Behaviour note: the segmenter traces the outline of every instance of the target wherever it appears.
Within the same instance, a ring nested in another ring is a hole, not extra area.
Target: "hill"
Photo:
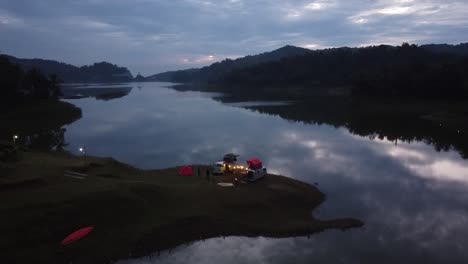
[[[2,96],[0,98],[0,108],[7,106],[19,104],[29,100],[36,101],[36,100],[57,99],[60,94],[60,90],[58,86],[58,81],[55,75],[46,76],[36,69],[35,68],[25,71],[18,65],[12,62],[5,56],[0,56],[0,92]]]
[[[36,59],[26,59],[5,55],[11,62],[19,65],[26,71],[36,68],[46,75],[56,74],[64,83],[103,82],[124,82],[133,81],[133,76],[127,68],[118,66],[107,62],[94,63],[93,65],[79,67],[72,65],[52,60]]]
[[[354,94],[388,96],[410,96],[439,98],[444,97],[456,97],[468,94],[468,56],[460,55],[455,52],[434,52],[427,48],[406,44],[399,46],[390,46],[384,45],[359,48],[338,48],[314,51],[300,56],[284,58],[278,61],[268,62],[232,71],[217,81],[216,86],[225,85],[223,92],[237,93],[254,92],[261,92],[263,96],[274,94],[280,97],[289,96],[293,94],[299,97],[314,95],[318,89],[331,89],[346,88]]]
[[[421,45],[420,47],[430,51],[433,52],[440,53],[444,53],[458,55],[464,56],[468,55],[468,43],[461,43],[457,45],[443,44],[433,44]]]
[[[288,45],[270,52],[260,53],[262,54],[248,56],[232,60],[233,59],[227,59],[199,69],[191,69],[165,72],[153,75],[146,78],[147,81],[161,81],[185,83],[190,82],[200,82],[215,81],[222,78],[233,71],[267,62],[278,61],[284,58],[299,56],[312,52],[311,50]]]

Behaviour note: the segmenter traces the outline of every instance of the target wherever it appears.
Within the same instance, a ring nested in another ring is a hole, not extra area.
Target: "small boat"
[[[91,227],[85,227],[78,230],[74,232],[69,235],[61,242],[61,246],[66,246],[75,242],[83,238],[89,234],[95,228],[90,226]]]

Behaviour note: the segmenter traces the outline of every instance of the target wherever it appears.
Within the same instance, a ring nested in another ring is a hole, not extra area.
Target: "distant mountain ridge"
[[[79,67],[72,65],[52,60],[36,59],[28,59],[18,58],[7,55],[2,55],[7,57],[11,62],[20,65],[25,71],[36,68],[46,75],[56,74],[63,82],[68,83],[114,82],[126,82],[133,81],[133,76],[129,70],[125,67],[121,67],[107,62],[94,63],[93,65]]]
[[[159,81],[185,83],[194,83],[214,82],[222,80],[231,75],[246,69],[253,69],[254,66],[267,63],[280,63],[281,60],[313,54],[328,54],[344,50],[348,50],[356,52],[364,48],[350,48],[346,47],[317,50],[311,50],[289,45],[283,47],[269,52],[262,53],[257,55],[251,55],[239,58],[234,60],[228,59],[200,68],[194,68],[183,70],[173,71],[169,71],[153,75],[145,78],[145,81]],[[432,53],[447,54],[461,56],[468,55],[468,43],[462,43],[457,45],[445,44],[428,44],[419,46],[419,47]],[[384,45],[379,45],[390,48],[391,50],[392,46]]]
[[[213,87],[224,87],[222,92],[235,93],[259,92],[263,97],[268,96],[284,97],[295,95],[297,99],[316,94],[319,90],[324,89],[328,92],[336,90],[340,93],[350,93],[355,95],[388,96],[402,96],[426,98],[457,98],[468,97],[468,55],[464,55],[463,50],[464,45],[419,46],[404,43],[400,46],[393,46],[385,45],[356,48],[336,48],[321,50],[317,50],[302,56],[285,58],[280,61],[273,61],[237,70],[221,78]]]
[[[186,83],[187,82],[198,82],[215,81],[236,70],[237,70],[267,62],[278,61],[284,58],[299,56],[312,52],[311,50],[288,45],[272,51],[263,53],[256,55],[251,55],[236,59],[226,59],[220,62],[217,62],[208,66],[200,68],[194,68],[185,70],[171,71],[161,73],[150,76],[145,79],[147,81],[155,81],[178,82]]]
[[[138,75],[135,79],[127,67],[122,67],[106,62],[93,63],[93,65],[78,67],[73,65],[52,60],[38,59],[26,59],[5,55],[10,61],[21,66],[26,71],[32,68],[37,68],[46,75],[56,74],[59,78],[66,83],[81,82],[87,83],[96,82],[120,82],[143,81],[159,81],[185,83],[202,83],[223,81],[248,70],[259,69],[267,64],[273,63],[280,64],[289,63],[289,67],[295,68],[294,61],[313,54],[330,54],[347,50],[353,52],[358,52],[366,48],[348,48],[348,47],[317,50],[312,50],[288,45],[287,45],[275,50],[255,55],[250,55],[236,59],[226,59],[201,68],[195,68],[183,70],[169,71],[145,77]],[[456,56],[468,56],[468,43],[462,43],[457,45],[445,44],[432,44],[420,45],[419,48],[434,54],[444,54]],[[387,47],[389,50],[395,47],[384,45],[380,45],[380,47]]]

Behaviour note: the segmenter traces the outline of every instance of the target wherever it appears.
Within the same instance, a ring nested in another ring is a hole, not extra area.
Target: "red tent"
[[[189,166],[184,166],[179,169],[179,175],[182,176],[193,176],[193,169]]]
[[[75,242],[83,238],[89,234],[94,228],[92,227],[84,227],[86,228],[82,228],[72,233],[65,238],[61,243],[62,246],[65,246]]]
[[[262,162],[258,159],[256,158],[252,158],[246,161],[249,167],[253,169],[259,169],[263,167]]]

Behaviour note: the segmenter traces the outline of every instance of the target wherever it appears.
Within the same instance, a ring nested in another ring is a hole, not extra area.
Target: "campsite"
[[[0,219],[0,230],[3,234],[0,244],[1,248],[10,248],[8,258],[2,260],[8,263],[20,262],[49,263],[56,261],[70,263],[101,263],[124,258],[143,256],[202,239],[233,235],[282,237],[303,236],[329,229],[345,229],[362,226],[362,222],[352,218],[334,219],[316,219],[309,212],[324,201],[324,195],[314,186],[281,176],[270,174],[260,181],[227,188],[216,184],[226,182],[230,177],[210,175],[206,178],[206,171],[212,170],[210,166],[184,166],[191,171],[182,171],[183,166],[159,170],[146,171],[137,169],[109,158],[100,158],[89,156],[76,156],[64,153],[23,152],[20,159],[1,171],[4,176],[0,186],[0,194],[2,215],[9,215]]]
[[[468,0],[282,0],[266,1],[230,0],[74,0],[0,1],[0,264],[310,264],[320,263],[371,264],[466,264],[468,259]]]

